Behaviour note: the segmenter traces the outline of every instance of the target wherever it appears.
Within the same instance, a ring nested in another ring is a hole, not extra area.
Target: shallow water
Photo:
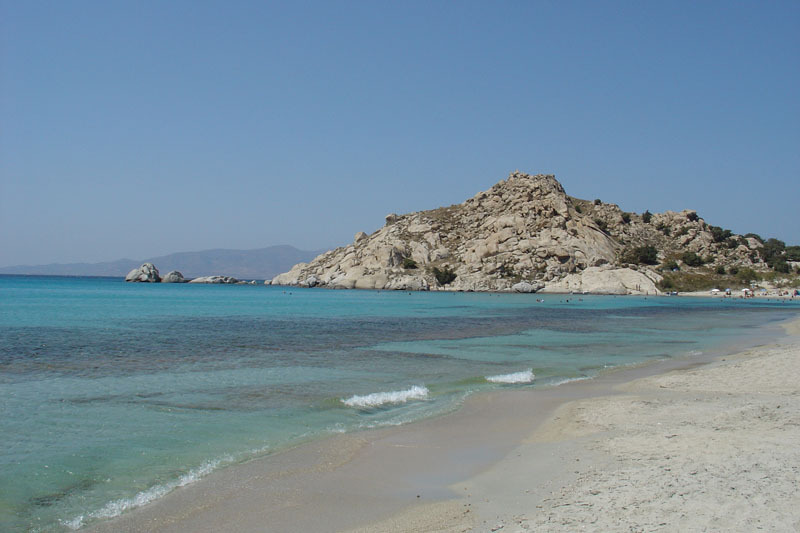
[[[127,284],[118,279],[0,276],[0,531],[57,531],[75,528],[151,501],[220,467],[327,434],[412,421],[456,408],[468,393],[500,387],[540,387],[593,376],[609,368],[668,357],[682,357],[758,340],[763,326],[799,314],[799,303],[703,299],[499,294],[305,290],[255,286]]]

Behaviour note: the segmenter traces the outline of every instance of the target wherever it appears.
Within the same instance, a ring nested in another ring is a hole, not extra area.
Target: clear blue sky
[[[377,230],[387,212],[401,213],[457,203],[494,184],[514,169],[555,174],[572,196],[612,201],[631,212],[696,209],[709,223],[800,244],[800,2],[282,2],[3,2],[0,8],[0,265],[141,258],[173,252],[221,247],[250,248],[286,243],[310,250],[347,244],[355,232]]]

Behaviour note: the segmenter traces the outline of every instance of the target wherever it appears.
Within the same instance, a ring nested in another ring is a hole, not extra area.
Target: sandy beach
[[[367,532],[412,531],[797,531],[800,527],[800,393],[800,320],[784,325],[788,336],[776,335],[769,343],[707,360],[675,360],[613,372],[592,380],[546,389],[482,394],[468,400],[458,412],[406,426],[338,436],[217,472],[195,484],[180,489],[151,504],[90,528],[94,531],[336,531]]]
[[[685,292],[680,292],[679,295],[686,297],[706,297],[718,299],[743,299],[747,298],[764,299],[771,301],[791,302],[799,297],[794,295],[795,288],[771,288],[764,290],[753,290],[747,297],[742,291],[738,289],[731,291],[731,294],[727,294],[722,290],[713,293],[709,290],[705,291]]]

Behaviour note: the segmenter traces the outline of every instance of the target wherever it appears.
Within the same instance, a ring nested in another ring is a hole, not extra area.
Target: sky
[[[145,258],[174,252],[221,248],[247,249],[287,243],[309,251],[348,244],[356,232],[378,230],[388,213],[403,213],[459,203],[516,171],[555,174],[570,195],[586,199],[600,198],[633,212],[694,209],[711,224],[800,245],[800,2],[681,2],[465,1],[385,2],[37,1],[0,1],[0,266]]]

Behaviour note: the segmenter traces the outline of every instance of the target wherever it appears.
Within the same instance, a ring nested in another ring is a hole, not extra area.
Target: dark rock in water
[[[185,283],[188,281],[184,277],[182,273],[176,270],[172,270],[160,280],[164,283]]]
[[[126,282],[149,282],[156,283],[161,281],[158,270],[152,263],[144,263],[138,268],[131,270],[127,275],[125,279]]]

